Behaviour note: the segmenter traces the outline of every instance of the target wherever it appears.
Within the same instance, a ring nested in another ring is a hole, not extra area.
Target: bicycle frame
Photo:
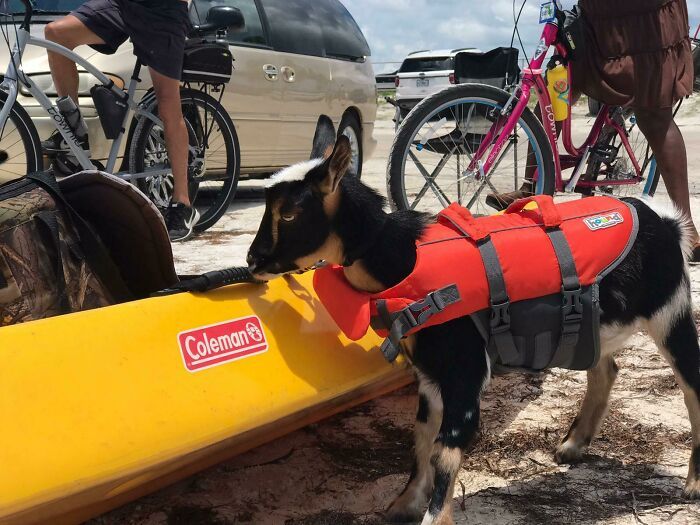
[[[103,85],[123,98],[125,93],[114,84],[115,83],[87,61],[72,51],[56,43],[40,38],[35,38],[29,33],[27,19],[17,31],[17,40],[11,53],[11,59],[0,88],[9,93],[6,102],[0,112],[0,129],[4,129],[12,107],[17,98],[19,83],[22,83],[51,117],[56,128],[60,133],[83,169],[88,170],[97,169],[82,149],[74,132],[57,107],[53,105],[47,95],[37,87],[32,78],[24,73],[21,68],[22,57],[26,46],[38,46],[57,53],[71,60],[83,68]],[[139,74],[141,67],[140,61],[137,61],[127,88],[127,97],[125,101],[130,109],[125,114],[120,134],[113,140],[105,170],[115,174],[126,180],[132,180],[170,173],[165,169],[156,169],[138,174],[131,174],[124,172],[115,172],[116,163],[127,124],[132,116],[149,118],[159,126],[163,126],[163,122],[140,104],[136,104],[133,99],[139,79]]]
[[[553,154],[555,166],[555,191],[573,192],[577,187],[615,186],[636,184],[642,181],[642,170],[635,156],[624,129],[610,117],[609,107],[605,105],[601,107],[593,126],[583,144],[578,148],[573,144],[572,131],[571,105],[569,105],[567,118],[562,123],[562,142],[567,155],[562,155],[559,150],[557,129],[551,100],[543,74],[542,66],[549,49],[554,45],[558,55],[567,58],[567,50],[558,40],[558,25],[553,22],[546,22],[535,55],[523,71],[521,81],[506,104],[500,112],[503,117],[511,112],[504,124],[498,120],[489,131],[473,158],[468,169],[473,172],[489,173],[509,139],[523,113],[526,109],[533,89],[535,89],[543,125]],[[582,174],[591,152],[605,126],[611,127],[618,134],[635,170],[636,177],[618,180],[607,180],[603,182],[580,180]],[[574,167],[574,173],[565,186],[562,175],[562,170]],[[567,66],[568,86],[572,85],[571,67]],[[493,145],[485,161],[481,162],[492,143]],[[649,184],[644,190],[645,195],[649,192]],[[538,180],[536,171],[533,180]]]

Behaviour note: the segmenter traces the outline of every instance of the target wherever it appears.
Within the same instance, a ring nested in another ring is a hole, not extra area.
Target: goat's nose
[[[249,253],[247,257],[246,261],[251,272],[255,272],[258,268],[259,269],[262,263],[262,258],[258,257],[255,255],[251,253]]]

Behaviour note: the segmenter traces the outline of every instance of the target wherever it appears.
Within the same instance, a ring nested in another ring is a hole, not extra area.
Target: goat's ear
[[[312,150],[310,160],[319,159],[321,158],[326,159],[332,154],[336,136],[334,126],[332,121],[327,115],[321,115],[318,120],[313,142]]]
[[[325,172],[322,179],[317,183],[317,187],[320,192],[325,195],[333,193],[336,191],[342,179],[346,174],[350,167],[352,156],[352,152],[349,139],[342,134],[337,140],[330,156],[324,163]]]

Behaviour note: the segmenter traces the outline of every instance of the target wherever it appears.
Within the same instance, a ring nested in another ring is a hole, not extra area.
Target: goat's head
[[[315,134],[311,160],[286,168],[272,177],[266,189],[266,208],[257,234],[249,250],[247,261],[250,269],[257,279],[267,280],[279,275],[308,268],[321,260],[341,264],[343,250],[342,243],[332,230],[332,221],[340,201],[340,183],[351,165],[351,147],[348,138],[342,135],[336,140],[334,127],[330,118],[321,115]]]

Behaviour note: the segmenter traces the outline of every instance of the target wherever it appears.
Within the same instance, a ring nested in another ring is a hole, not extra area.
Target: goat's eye
[[[296,215],[290,214],[286,214],[288,215],[282,215],[281,217],[282,221],[287,222],[291,222],[295,220],[296,219]]]

